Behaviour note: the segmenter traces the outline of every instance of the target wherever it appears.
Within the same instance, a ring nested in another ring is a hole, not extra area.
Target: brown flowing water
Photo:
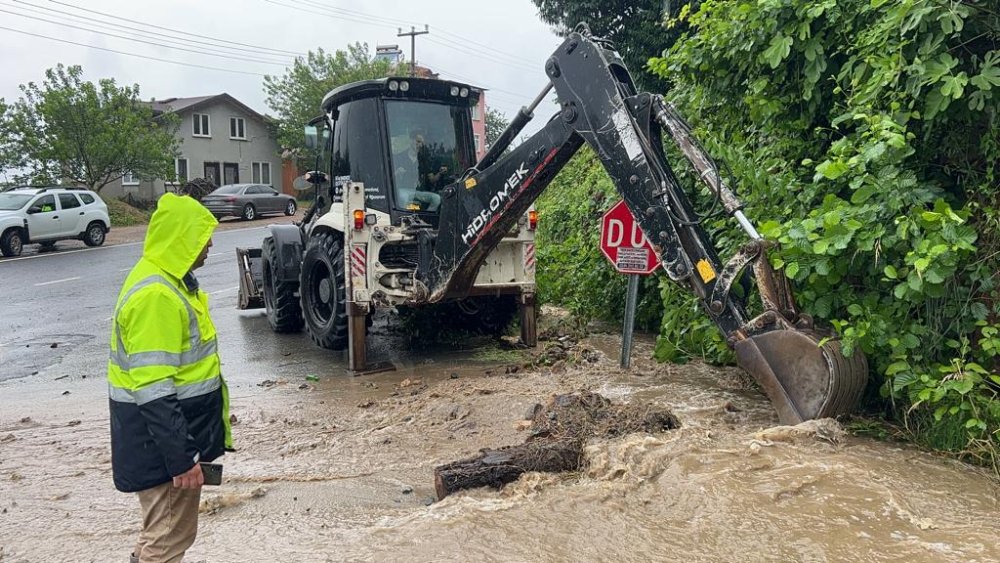
[[[617,368],[618,337],[595,336],[568,350],[568,359],[538,369],[517,368],[510,354],[488,360],[460,353],[415,358],[396,372],[352,378],[329,372],[312,381],[288,367],[270,373],[230,377],[238,452],[225,456],[225,486],[204,489],[200,535],[186,562],[462,561],[546,562],[595,561],[999,561],[1000,501],[995,483],[984,471],[904,445],[848,436],[833,420],[781,428],[762,394],[747,389],[742,372],[699,365],[660,365],[648,360],[653,342],[640,338],[629,372]],[[0,383],[0,562],[125,562],[139,528],[137,500],[112,490],[105,387],[102,376],[61,381],[15,381]],[[480,489],[434,500],[433,468],[489,448],[521,443],[526,438],[522,421],[535,403],[578,389],[592,389],[612,399],[670,407],[684,425],[679,430],[591,442],[586,449],[586,469],[574,474],[528,474],[500,491]]]

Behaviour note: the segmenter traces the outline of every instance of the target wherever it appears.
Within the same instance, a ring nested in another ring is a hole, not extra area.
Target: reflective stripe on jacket
[[[190,288],[184,277],[209,239],[217,222],[199,203],[190,198],[168,194],[162,197],[148,229],[143,256],[127,277],[116,306],[110,342],[108,376],[111,417],[112,461],[115,485],[121,491],[137,491],[157,486],[190,469],[196,461],[212,461],[231,446],[227,389],[221,375],[215,328],[209,316],[207,295],[196,287]]]

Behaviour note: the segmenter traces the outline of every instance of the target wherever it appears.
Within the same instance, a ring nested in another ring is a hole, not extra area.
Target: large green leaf
[[[794,41],[792,37],[786,36],[780,33],[773,37],[768,48],[762,55],[772,69],[776,69],[789,54]]]
[[[831,161],[827,160],[820,164],[816,168],[817,172],[826,178],[832,180],[838,178],[848,171],[850,168],[847,163],[840,161]]]

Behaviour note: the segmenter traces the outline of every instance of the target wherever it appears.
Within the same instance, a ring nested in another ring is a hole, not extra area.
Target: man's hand
[[[199,489],[204,483],[204,478],[200,464],[196,463],[193,467],[184,473],[180,475],[173,477],[173,487],[181,489]]]
[[[447,174],[449,170],[447,166],[442,165],[439,169],[439,171],[435,173],[435,172],[428,173],[428,179],[433,183],[437,183],[443,175]]]

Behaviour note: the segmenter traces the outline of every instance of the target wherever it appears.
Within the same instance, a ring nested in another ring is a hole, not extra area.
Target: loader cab
[[[364,183],[367,209],[389,214],[392,224],[399,226],[402,216],[415,215],[435,226],[444,188],[459,179],[465,171],[475,165],[475,150],[470,109],[478,103],[480,90],[461,83],[426,78],[392,77],[353,83],[335,89],[325,97],[322,106],[332,130],[327,146],[330,175],[333,179],[331,199],[339,202],[341,187],[348,181]]]

